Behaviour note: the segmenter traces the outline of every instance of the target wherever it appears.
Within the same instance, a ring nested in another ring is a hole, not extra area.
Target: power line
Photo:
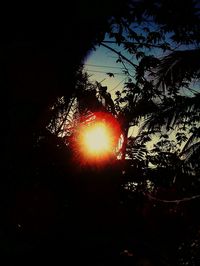
[[[84,64],[87,66],[97,67],[104,68],[112,68],[115,69],[113,68],[118,69],[122,69],[122,67],[112,66],[99,65],[89,64]]]
[[[126,78],[124,79],[117,84],[114,88],[109,91],[110,92],[111,92],[117,88],[121,83],[125,81]]]
[[[94,70],[86,69],[86,71],[91,72],[98,73],[109,74],[109,72],[103,71]],[[111,73],[114,75],[126,75],[123,73]]]

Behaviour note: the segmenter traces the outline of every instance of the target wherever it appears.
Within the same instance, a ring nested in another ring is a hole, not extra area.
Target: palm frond
[[[161,86],[159,85],[170,87],[176,86],[178,87],[182,86],[183,82],[189,81],[190,82],[192,78],[196,78],[199,79],[200,77],[200,49],[193,49],[191,50],[175,51],[162,59],[161,62],[158,67],[157,75],[158,79],[157,86]]]
[[[194,132],[190,137],[184,146],[180,154],[181,157],[185,157],[185,160],[187,160],[192,156],[190,155],[195,154],[198,149],[200,149],[200,140],[199,142],[200,136],[200,128],[197,128]]]
[[[182,123],[184,118],[184,122],[185,124],[188,119],[191,123],[192,119],[198,122],[200,119],[200,94],[197,94],[193,97],[178,96],[175,100],[169,99],[166,100],[166,101],[159,105],[157,112],[150,114],[145,120],[141,128],[141,132],[145,129],[152,130],[160,129],[165,126],[166,130],[169,130],[177,126]],[[193,114],[192,118],[191,114]]]
[[[198,170],[199,172],[200,160],[200,142],[197,142],[189,147],[188,149],[183,152],[185,153],[181,153],[182,158],[182,161],[179,167],[180,168],[182,173],[186,173],[194,175]]]
[[[146,147],[145,144],[139,144],[137,141],[137,137],[135,138],[130,137],[128,140],[127,151],[127,155],[132,159],[136,161],[144,161],[146,156],[148,152]]]

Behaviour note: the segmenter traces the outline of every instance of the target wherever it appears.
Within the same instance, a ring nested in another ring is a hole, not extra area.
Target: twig
[[[142,193],[150,199],[153,200],[160,202],[167,203],[175,203],[177,204],[181,202],[189,201],[195,199],[200,198],[200,195],[196,195],[191,197],[187,197],[177,200],[166,200],[158,198],[155,197],[150,195],[151,194],[148,194]]]
[[[123,59],[126,61],[135,68],[139,67],[138,66],[132,62],[127,58],[115,49],[109,46],[102,42],[101,42],[100,46],[101,45],[105,47],[118,55]]]

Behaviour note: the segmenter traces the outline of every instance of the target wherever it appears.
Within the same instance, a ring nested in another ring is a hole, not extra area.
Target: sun
[[[116,149],[119,139],[120,132],[120,128],[119,124],[114,117],[109,114],[100,112],[97,112],[93,114],[91,121],[86,120],[80,126],[77,130],[76,139],[76,150],[83,163],[92,162],[90,163],[96,162],[101,163],[109,160],[115,155]]]
[[[105,124],[101,122],[98,122],[93,125],[85,129],[82,136],[82,141],[86,152],[91,155],[98,155],[96,154],[103,155],[109,153],[113,150],[113,146],[111,133],[109,129]]]

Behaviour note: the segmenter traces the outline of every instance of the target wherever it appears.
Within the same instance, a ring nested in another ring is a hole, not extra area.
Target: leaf
[[[121,63],[122,62],[121,58],[118,58],[116,61],[116,63]]]
[[[145,56],[144,52],[140,51],[141,52],[137,52],[136,55],[136,59],[138,60],[140,58]]]
[[[110,72],[105,73],[110,77],[114,77],[114,74]]]
[[[162,37],[160,33],[161,32],[149,32],[149,33],[147,37],[147,42],[156,43],[160,41]]]
[[[121,97],[121,92],[120,91],[116,91],[115,94],[115,95],[119,97],[120,95]]]
[[[150,32],[149,28],[148,27],[144,27],[143,30],[146,32]]]

